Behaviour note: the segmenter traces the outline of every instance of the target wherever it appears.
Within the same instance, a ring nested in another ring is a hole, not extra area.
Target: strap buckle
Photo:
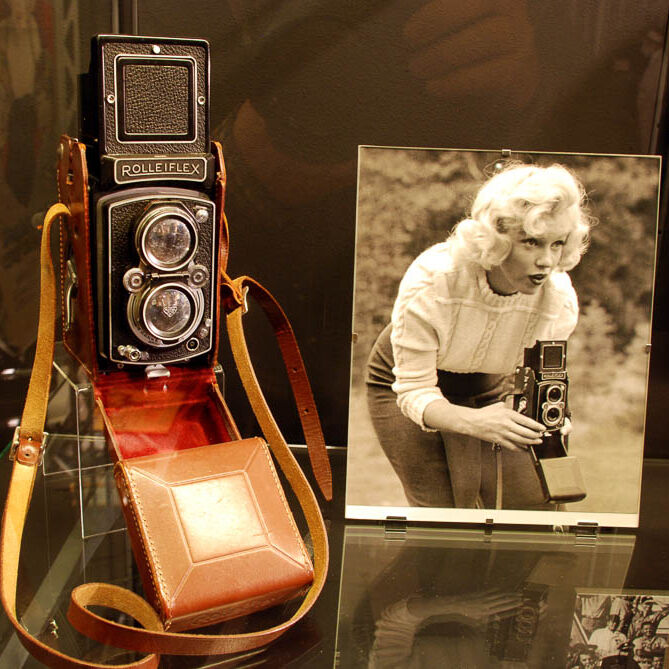
[[[22,464],[26,464],[39,466],[42,462],[44,453],[46,449],[49,433],[43,432],[40,444],[33,443],[33,438],[28,438],[21,446],[20,435],[21,426],[19,424],[15,429],[13,438],[9,454],[9,458],[12,462],[17,460]]]
[[[241,291],[235,284],[235,283],[224,270],[220,270],[220,274],[224,280],[223,285],[227,286],[230,290],[232,299],[234,300],[235,305],[232,310],[241,307],[242,309],[242,314],[246,314],[248,311],[248,305],[247,296],[249,287],[245,285]]]
[[[237,307],[241,307],[243,316],[248,312],[248,295],[249,287],[245,285],[241,291],[231,283],[227,285],[229,285],[232,291],[233,297],[237,305]]]
[[[245,315],[248,311],[248,294],[249,288],[250,287],[246,286],[243,288],[242,295],[242,301],[241,305],[242,309],[242,314],[244,314]]]

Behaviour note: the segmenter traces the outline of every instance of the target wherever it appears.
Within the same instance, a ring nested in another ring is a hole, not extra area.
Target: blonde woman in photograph
[[[369,358],[366,378],[369,410],[379,441],[401,482],[410,506],[473,508],[495,508],[498,472],[493,443],[501,449],[503,507],[517,509],[555,508],[546,504],[527,446],[540,444],[545,426],[511,409],[504,401],[512,389],[514,368],[521,363],[524,350],[539,340],[566,340],[573,333],[578,317],[578,299],[567,272],[578,263],[587,247],[590,220],[584,208],[585,191],[572,174],[559,164],[548,167],[512,165],[495,174],[480,189],[473,204],[470,217],[458,223],[446,241],[429,248],[415,259],[401,281],[390,323],[379,336]]]

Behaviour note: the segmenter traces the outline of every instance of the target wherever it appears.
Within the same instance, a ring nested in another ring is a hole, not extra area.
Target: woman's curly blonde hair
[[[566,272],[577,265],[588,246],[590,227],[594,222],[586,212],[585,204],[586,196],[583,187],[569,170],[557,163],[547,168],[532,165],[512,164],[488,180],[479,190],[472,207],[471,217],[461,221],[453,229],[448,240],[454,258],[466,260],[476,263],[488,270],[501,264],[508,255],[512,246],[511,232],[521,229],[530,236],[541,236],[549,230],[563,231],[567,236],[558,269]]]

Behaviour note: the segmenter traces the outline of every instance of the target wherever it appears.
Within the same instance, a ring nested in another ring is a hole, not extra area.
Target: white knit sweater
[[[398,397],[398,405],[402,413],[425,429],[423,413],[429,403],[444,396],[437,386],[437,369],[465,373],[511,374],[522,360],[524,348],[531,346],[539,339],[567,339],[575,328],[578,316],[578,301],[569,276],[564,272],[554,272],[536,294],[526,295],[521,293],[505,296],[494,293],[488,283],[484,269],[472,263],[455,263],[445,242],[429,248],[414,260],[401,281],[392,316],[392,343],[395,365],[393,372],[396,378],[393,388]]]

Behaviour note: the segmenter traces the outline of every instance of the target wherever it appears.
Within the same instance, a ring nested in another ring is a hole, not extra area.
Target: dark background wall
[[[208,38],[212,55],[212,135],[223,142],[229,175],[227,214],[232,229],[230,272],[254,275],[276,294],[294,324],[311,377],[329,445],[346,445],[355,226],[356,157],[358,144],[602,153],[667,153],[663,109],[669,0],[480,0],[468,3],[451,0],[308,0],[207,2],[202,0],[114,2],[50,0],[0,0],[0,200],[5,204],[0,229],[0,346],[5,367],[29,364],[35,333],[37,220],[56,196],[53,174],[57,136],[63,131],[77,135],[75,73],[87,69],[88,38],[99,31]],[[669,322],[664,285],[666,248],[662,248],[658,277],[646,455],[668,457],[660,418],[669,401],[664,360]],[[261,320],[250,314],[250,338],[264,388],[290,442],[302,442],[296,414],[269,334]],[[244,433],[256,431],[226,354],[221,357],[228,374],[228,399]],[[2,419],[20,411],[20,389],[0,407]]]

